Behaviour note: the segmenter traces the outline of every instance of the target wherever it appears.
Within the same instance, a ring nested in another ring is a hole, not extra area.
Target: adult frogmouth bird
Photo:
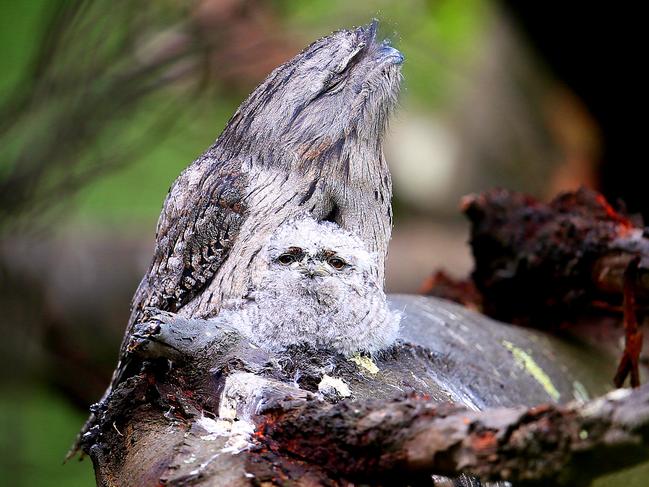
[[[380,283],[383,279],[384,260],[391,231],[391,178],[382,150],[383,135],[399,89],[402,54],[384,42],[376,42],[377,21],[363,27],[336,32],[315,42],[276,70],[242,103],[216,142],[181,174],[169,191],[158,225],[154,258],[134,297],[130,325],[137,321],[145,308],[151,307],[188,316],[212,317],[229,301],[241,299],[259,278],[260,250],[263,243],[281,224],[305,211],[317,220],[328,220],[357,235],[378,258],[376,272]]]
[[[190,317],[216,316],[222,307],[242,299],[250,289],[258,287],[262,274],[261,247],[283,223],[305,212],[318,221],[330,221],[356,235],[378,257],[373,271],[378,283],[383,283],[384,264],[392,223],[390,174],[382,151],[383,135],[399,91],[403,55],[387,43],[376,40],[377,21],[352,30],[340,30],[316,41],[270,74],[238,108],[215,143],[180,175],[169,191],[157,227],[155,251],[152,261],[134,296],[130,317],[121,351],[123,356],[133,324],[143,320],[146,309],[153,308]],[[122,361],[118,365],[113,381],[113,386],[139,369]]]

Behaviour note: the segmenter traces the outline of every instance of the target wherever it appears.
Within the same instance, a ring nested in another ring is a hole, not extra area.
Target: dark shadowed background
[[[94,485],[90,461],[61,463],[91,404],[99,398],[110,377],[127,317],[129,301],[151,257],[156,220],[168,187],[183,168],[211,144],[239,103],[270,71],[313,40],[334,30],[381,19],[380,32],[405,54],[402,107],[393,124],[386,148],[394,179],[395,230],[388,261],[387,290],[416,293],[424,279],[439,267],[460,278],[472,269],[465,224],[457,208],[462,195],[498,185],[544,197],[584,184],[600,189],[612,200],[622,197],[632,211],[648,212],[641,171],[646,159],[638,114],[643,115],[646,91],[639,75],[641,37],[632,25],[637,13],[606,6],[566,6],[559,2],[500,2],[484,0],[420,0],[351,2],[340,0],[293,1],[283,0],[164,0],[153,2],[93,0],[0,0],[0,358],[0,483],[15,486]]]

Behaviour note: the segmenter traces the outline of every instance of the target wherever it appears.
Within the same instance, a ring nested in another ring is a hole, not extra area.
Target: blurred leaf
[[[184,11],[170,3],[153,3],[70,0],[49,3],[40,10],[45,20],[43,31],[20,78],[6,93],[0,106],[0,143],[3,149],[0,165],[0,232],[29,217],[31,225],[69,195],[75,193],[91,180],[133,160],[163,136],[177,121],[177,113],[196,92],[197,85],[186,83],[206,45],[186,24]],[[129,137],[134,127],[130,122],[137,113],[140,124],[134,137]],[[140,111],[148,104],[148,111]]]
[[[64,465],[63,460],[68,449],[85,417],[58,396],[44,388],[24,387],[3,388],[0,392],[0,426],[3,433],[0,437],[0,475],[3,485],[15,487],[61,487],[91,486],[95,485],[92,464],[87,458],[83,461],[72,460]]]

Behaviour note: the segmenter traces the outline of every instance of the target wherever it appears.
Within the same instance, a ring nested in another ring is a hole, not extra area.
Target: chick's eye
[[[328,260],[328,263],[335,269],[340,270],[344,268],[348,264],[342,259],[337,257],[333,257]]]
[[[277,260],[280,264],[284,265],[288,265],[292,264],[296,260],[294,255],[287,253],[280,255]]]

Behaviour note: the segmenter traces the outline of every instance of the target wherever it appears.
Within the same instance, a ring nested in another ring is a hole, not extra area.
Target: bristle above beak
[[[369,45],[375,41],[376,35],[378,28],[379,21],[377,19],[373,19],[368,25],[360,27],[359,30],[364,38],[367,45]]]

